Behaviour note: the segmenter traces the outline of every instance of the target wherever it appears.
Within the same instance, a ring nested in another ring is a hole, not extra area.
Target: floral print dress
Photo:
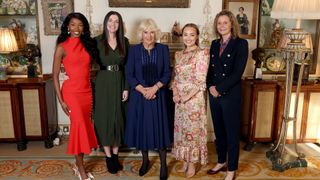
[[[176,159],[194,163],[200,162],[203,165],[207,163],[207,131],[206,100],[207,96],[206,89],[206,79],[209,61],[209,53],[208,49],[203,49],[197,48],[196,50],[188,52],[180,51],[176,52],[175,57],[174,71],[171,84],[171,88],[175,90],[182,97],[186,95],[195,88],[199,91],[190,99],[184,103],[179,103],[175,104],[174,136],[174,143],[172,152]]]

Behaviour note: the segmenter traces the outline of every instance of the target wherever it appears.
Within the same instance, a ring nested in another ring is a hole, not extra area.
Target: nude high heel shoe
[[[187,162],[183,162],[183,164],[181,168],[176,170],[178,171],[176,172],[182,173],[186,172],[188,167],[188,163]]]
[[[94,177],[91,172],[86,173],[88,177],[89,178],[83,179],[82,178],[78,168],[76,164],[74,164],[72,168],[75,174],[79,179],[80,180],[90,180],[94,179]]]
[[[186,178],[190,178],[194,176],[196,173],[196,164],[192,163],[189,163],[188,166],[187,170],[188,169],[186,172]]]

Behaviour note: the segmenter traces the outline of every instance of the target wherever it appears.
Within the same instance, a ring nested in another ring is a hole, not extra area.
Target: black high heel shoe
[[[142,164],[139,170],[139,176],[143,176],[148,172],[149,168],[148,169],[150,162],[148,159],[146,163],[142,163]]]

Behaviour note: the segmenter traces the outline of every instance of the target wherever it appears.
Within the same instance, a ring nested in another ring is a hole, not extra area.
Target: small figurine
[[[262,12],[261,10],[262,14],[262,15],[266,15],[266,16],[270,15],[271,9],[268,1],[266,0],[262,0],[261,5]]]
[[[255,61],[254,80],[255,79],[262,79],[262,65],[265,54],[265,50],[261,48],[257,48],[252,51],[252,59],[256,60]]]
[[[175,42],[180,42],[180,36],[182,35],[180,26],[179,22],[175,21],[174,25],[173,26],[171,31],[172,35],[172,41]]]
[[[270,41],[269,46],[272,48],[277,48],[280,41],[281,40],[282,30],[279,19],[275,19],[275,21],[272,25],[273,28]]]
[[[37,66],[36,64],[38,63],[36,59],[36,57],[40,57],[41,55],[41,53],[39,47],[34,44],[27,44],[27,46],[24,50],[24,56],[28,61],[27,72],[28,78],[32,78],[37,77]]]

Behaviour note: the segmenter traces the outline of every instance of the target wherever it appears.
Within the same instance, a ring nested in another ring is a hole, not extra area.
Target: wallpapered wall
[[[135,34],[135,28],[141,19],[148,18],[154,19],[159,26],[163,32],[170,32],[171,29],[175,21],[179,21],[181,26],[187,23],[191,22],[196,24],[200,26],[200,29],[205,23],[205,16],[203,13],[203,9],[205,5],[206,0],[190,0],[190,8],[110,8],[108,5],[108,0],[103,0],[99,1],[91,0],[91,3],[93,8],[92,19],[93,24],[102,23],[105,15],[108,11],[113,10],[118,11],[122,15],[125,22],[126,27],[127,31],[126,35],[132,43],[137,42]],[[41,49],[42,53],[43,73],[51,73],[52,67],[52,59],[55,46],[55,41],[58,36],[48,36],[44,35],[43,14],[40,1],[38,1],[39,12],[40,34]],[[211,8],[211,12],[210,16],[213,18],[222,8],[222,0],[209,0]],[[86,13],[86,1],[82,0],[83,1],[74,0],[74,7],[75,11],[80,12],[84,14]],[[245,74],[249,75],[253,74],[253,60],[249,60],[248,67]],[[250,49],[254,49],[256,46],[256,40],[249,40]]]
[[[200,26],[200,30],[205,23],[205,17],[203,10],[206,0],[190,0],[190,8],[110,8],[108,5],[108,0],[91,0],[93,9],[92,18],[92,23],[97,24],[102,24],[105,14],[111,10],[118,11],[123,17],[127,31],[126,35],[130,40],[131,43],[136,43],[137,39],[135,35],[135,28],[141,19],[148,18],[154,19],[160,28],[162,32],[170,32],[175,21],[179,21],[182,26],[187,23],[194,23]],[[55,45],[55,43],[57,36],[48,36],[44,35],[44,31],[43,14],[40,0],[38,2],[40,39],[42,56],[42,67],[43,73],[51,73],[52,69],[52,62]],[[210,17],[214,18],[217,13],[222,9],[223,0],[209,0],[211,11]],[[74,0],[74,9],[76,12],[80,12],[86,15],[86,0]],[[250,55],[244,75],[247,76],[252,76],[254,69],[254,62],[251,58],[251,53]],[[59,110],[59,124],[69,124],[68,118],[64,116],[61,110]],[[250,52],[257,47],[257,39],[249,39],[249,50]],[[318,60],[317,71],[317,75],[320,75],[320,68]],[[273,78],[271,75],[269,78]]]

